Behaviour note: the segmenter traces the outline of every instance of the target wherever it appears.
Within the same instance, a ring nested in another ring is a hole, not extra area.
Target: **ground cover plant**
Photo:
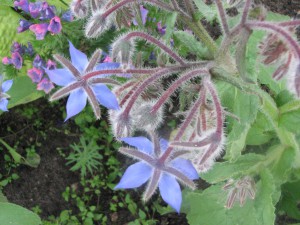
[[[248,0],[233,1],[173,0],[70,0],[35,1],[23,0],[5,0],[0,3],[0,16],[3,32],[0,45],[2,61],[0,83],[0,102],[1,118],[10,113],[13,107],[46,97],[57,111],[66,110],[59,126],[52,125],[47,128],[71,139],[72,129],[80,128],[80,137],[66,147],[60,146],[56,149],[71,171],[75,172],[79,178],[78,183],[68,185],[62,194],[64,200],[74,205],[74,210],[61,209],[59,215],[41,219],[42,211],[39,206],[31,208],[34,212],[8,201],[2,193],[0,200],[0,220],[5,224],[117,224],[117,213],[125,208],[131,212],[132,224],[162,224],[161,220],[155,219],[152,215],[175,212],[179,215],[186,215],[187,224],[249,224],[266,225],[278,223],[296,224],[300,222],[299,202],[300,172],[299,135],[298,127],[300,111],[300,47],[296,34],[300,20],[270,12],[259,2]],[[21,166],[36,168],[44,162],[36,150],[43,144],[36,142],[19,152],[20,141],[12,143],[1,135],[0,142],[3,155],[3,171],[1,175],[1,187],[12,185],[20,176],[16,173],[7,172]],[[37,117],[39,109],[29,108],[20,112],[23,116],[34,119],[32,126],[40,129],[46,122]],[[217,23],[221,29],[220,35],[212,36],[212,25]],[[133,200],[127,189],[136,189],[135,195],[142,196]],[[70,129],[63,129],[64,124],[74,123]],[[108,202],[103,192],[110,193],[112,197]],[[38,135],[47,140],[47,132],[42,132]],[[173,224],[179,224],[180,216],[173,220]],[[104,208],[110,208],[110,219]]]

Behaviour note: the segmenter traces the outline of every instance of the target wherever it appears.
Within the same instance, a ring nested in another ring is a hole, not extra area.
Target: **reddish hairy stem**
[[[130,87],[136,83],[135,81],[131,81],[127,83],[126,83],[118,88],[116,92],[114,93],[118,96],[120,94],[122,94],[120,93]]]
[[[151,42],[156,45],[163,50],[171,57],[176,61],[182,65],[186,65],[186,62],[178,55],[171,49],[166,45],[150,35],[146,34],[147,33],[136,31],[132,31],[134,32],[131,32],[124,37],[125,40],[128,40],[135,37],[139,37],[145,39],[150,42]]]
[[[251,4],[251,0],[246,0],[242,16],[240,24],[244,24],[246,23],[250,8]]]
[[[216,116],[217,123],[216,124],[216,132],[217,134],[221,134],[223,131],[223,112],[221,104],[218,97],[217,92],[214,87],[210,80],[206,79],[204,82],[207,89],[209,91],[215,106]]]
[[[157,102],[152,108],[152,112],[150,113],[156,113],[159,109],[166,101],[175,91],[177,89],[185,82],[199,75],[207,74],[209,75],[208,71],[205,69],[196,69],[185,74],[173,83],[162,95]]]
[[[174,67],[170,68],[165,68],[160,70],[153,74],[147,79],[143,81],[143,82],[137,89],[134,93],[132,97],[129,101],[123,113],[126,118],[129,115],[130,111],[134,104],[137,99],[145,89],[146,87],[158,79],[165,75],[167,75],[174,72],[178,72],[182,67]]]
[[[230,33],[228,24],[225,11],[222,3],[221,0],[216,0],[216,3],[218,10],[221,22],[223,29],[226,35],[230,35],[228,34]]]
[[[205,96],[204,93],[206,92],[205,88],[202,88],[200,92],[200,96],[199,97],[193,105],[193,106],[184,121],[181,125],[174,139],[174,141],[178,141],[183,135],[186,129],[191,122],[194,117],[195,114],[201,105],[203,101],[203,99],[201,99]],[[170,147],[170,145],[161,157],[160,157],[159,161],[162,163],[166,161],[169,157],[172,151],[173,151],[173,147]]]
[[[245,24],[245,25],[250,28],[256,28],[263,29],[274,32],[279,35],[288,42],[291,48],[296,54],[297,58],[300,59],[300,48],[297,42],[298,41],[295,41],[287,31],[278,26],[278,25],[265,22],[256,21],[254,22],[250,21]]]
[[[289,21],[277,23],[277,25],[281,27],[296,26],[300,26],[300,20],[292,20],[294,21]]]
[[[132,74],[147,74],[152,73],[158,69],[133,69],[125,70],[125,71],[122,69],[108,69],[106,70],[102,70],[90,72],[81,77],[83,78],[81,79],[87,80],[93,77],[105,74],[123,74],[127,73]]]
[[[125,104],[127,100],[131,97],[134,92],[136,88],[140,83],[141,82],[139,82],[135,84],[131,89],[123,98],[120,102],[119,106],[120,104],[120,108],[121,107]]]
[[[114,5],[110,8],[106,9],[108,10],[104,12],[102,16],[105,18],[109,16],[109,15],[130,3],[136,2],[136,0],[124,0]],[[149,3],[157,6],[161,8],[169,11],[173,11],[173,8],[168,5],[161,2],[157,0],[144,0],[144,2],[148,2]]]

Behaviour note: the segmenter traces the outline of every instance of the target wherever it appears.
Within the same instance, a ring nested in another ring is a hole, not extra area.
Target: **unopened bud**
[[[132,116],[134,123],[134,125],[135,129],[140,130],[154,130],[162,123],[163,119],[163,111],[162,107],[155,113],[151,113],[152,107],[154,106],[155,102],[149,101],[151,102],[144,102],[140,105],[137,106],[132,109]]]
[[[93,14],[88,21],[85,29],[85,33],[86,37],[91,38],[95,38],[101,35],[102,32],[108,28],[112,23],[112,15],[105,17],[103,15],[103,11],[101,10],[99,10]]]
[[[70,9],[71,11],[74,16],[78,18],[84,18],[88,15],[89,7],[89,1],[87,0],[74,0],[71,2]]]
[[[122,64],[122,66],[126,68],[129,67],[132,56],[134,49],[133,41],[132,40],[128,40],[122,37],[117,40],[114,43],[112,47],[112,57],[118,62]]]
[[[112,130],[115,137],[118,139],[125,137],[127,137],[132,136],[133,128],[133,122],[131,118],[131,116],[124,116],[122,109],[118,111],[112,110],[109,111],[109,116],[110,122],[112,126]]]

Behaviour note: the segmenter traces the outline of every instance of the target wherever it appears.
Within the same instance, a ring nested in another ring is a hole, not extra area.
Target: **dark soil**
[[[68,151],[70,144],[78,142],[80,133],[73,121],[63,124],[63,116],[60,107],[64,108],[65,103],[61,101],[60,105],[51,106],[46,99],[41,99],[24,106],[20,106],[13,109],[8,113],[2,114],[0,118],[0,137],[10,145],[13,146],[18,142],[17,152],[26,157],[25,149],[35,145],[41,146],[35,149],[42,159],[37,169],[22,164],[9,173],[16,172],[20,178],[12,182],[5,187],[3,191],[10,202],[20,205],[29,209],[38,206],[42,211],[40,215],[42,219],[46,219],[52,215],[56,217],[64,210],[72,210],[74,214],[78,211],[74,201],[67,202],[63,199],[62,194],[68,186],[77,186],[79,191],[84,188],[79,185],[80,179],[78,174],[70,171],[66,164],[66,160],[58,153],[57,147]],[[109,204],[114,194],[111,190],[101,191],[102,195],[100,204],[105,211],[104,213],[109,219],[108,224],[123,225],[135,219],[126,208],[114,213],[109,210]],[[155,213],[154,218],[159,224],[166,225],[188,224],[184,214],[170,213],[161,217],[158,213]],[[141,204],[140,197],[140,193],[133,191],[129,191],[133,199],[138,205]],[[7,174],[4,160],[2,156],[0,159],[0,174]],[[34,114],[29,118],[21,113],[29,109],[35,109]],[[95,202],[90,204],[94,206],[99,199],[94,199]],[[122,170],[126,169],[127,165],[122,165]],[[36,123],[37,120],[43,123]]]

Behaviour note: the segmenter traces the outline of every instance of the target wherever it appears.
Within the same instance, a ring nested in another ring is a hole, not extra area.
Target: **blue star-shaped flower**
[[[115,69],[120,67],[120,64],[116,63],[97,63],[101,55],[101,50],[96,50],[92,57],[88,60],[87,56],[83,53],[75,48],[71,42],[69,42],[70,46],[69,50],[71,58],[71,62],[62,56],[58,55],[54,55],[54,58],[66,68],[61,69],[49,70],[45,68],[45,70],[52,82],[63,87],[52,95],[50,99],[51,101],[59,99],[69,94],[66,108],[67,114],[66,120],[82,111],[85,107],[88,99],[94,111],[96,118],[99,119],[101,114],[100,110],[99,103],[109,109],[119,109],[118,101],[115,96],[105,84],[119,85],[119,83],[107,77],[107,75],[91,76],[89,75],[96,71],[110,69]]]
[[[13,83],[13,80],[7,80],[2,83],[2,79],[3,79],[2,75],[0,75],[0,85],[1,83],[0,92],[0,110],[4,111],[8,111],[7,107],[8,103],[7,97],[8,99],[9,97],[9,95],[5,93],[11,88],[11,87]]]
[[[129,166],[120,181],[116,186],[115,189],[126,189],[139,187],[149,180],[148,185],[144,194],[144,200],[146,201],[153,195],[158,185],[163,200],[166,202],[178,212],[180,211],[182,199],[180,187],[176,179],[193,189],[196,188],[192,180],[199,178],[198,174],[190,161],[185,159],[176,157],[184,153],[181,151],[173,154],[165,160],[162,160],[164,154],[168,146],[168,142],[163,139],[159,139],[154,136],[152,142],[148,139],[144,137],[131,137],[120,139],[123,141],[132,146],[136,147],[138,149],[126,148],[121,148],[119,152],[130,156],[141,161]]]

